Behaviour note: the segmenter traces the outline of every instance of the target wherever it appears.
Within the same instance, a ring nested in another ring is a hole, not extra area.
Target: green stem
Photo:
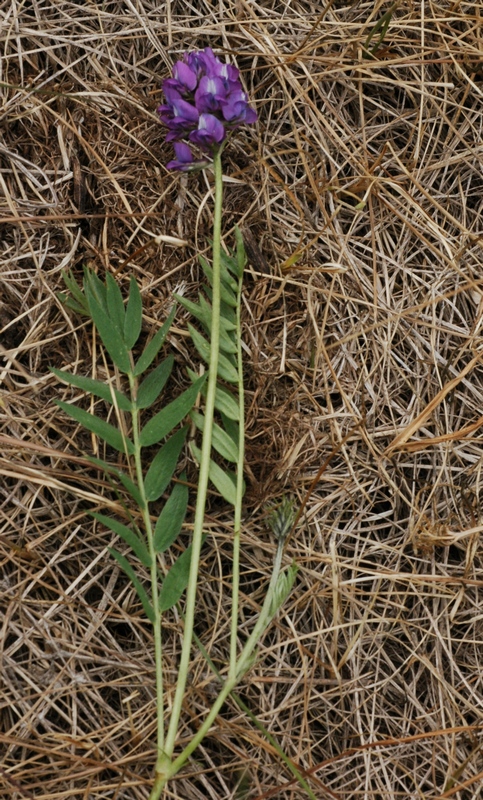
[[[133,374],[129,374],[131,397],[133,402],[132,419],[134,454],[137,483],[142,503],[141,509],[151,561],[150,574],[152,603],[154,616],[153,631],[155,658],[157,720],[157,765],[164,762],[164,690],[163,681],[161,613],[159,609],[159,591],[157,567],[157,556],[154,546],[154,535],[145,492],[144,481],[141,458],[139,409],[134,405],[137,389],[137,381]]]
[[[182,752],[171,764],[168,768],[169,774],[164,776],[163,787],[167,779],[175,775],[185,763],[191,754],[206,736],[228,696],[233,690],[246,671],[250,668],[252,656],[257,644],[269,621],[273,595],[280,571],[283,553],[283,547],[279,544],[275,559],[274,568],[268,590],[258,619],[254,629],[243,649],[233,671],[226,680],[207,716],[193,738]],[[149,800],[155,800],[152,793]]]
[[[205,419],[199,468],[198,489],[193,532],[190,574],[187,592],[183,643],[179,666],[179,673],[164,750],[166,759],[171,759],[174,750],[189,668],[193,634],[199,564],[204,522],[212,444],[212,436],[219,354],[220,326],[220,296],[222,196],[222,187],[221,149],[214,156],[213,163],[215,178],[215,196],[213,238],[212,324],[210,342],[210,360],[205,409],[204,413]],[[163,787],[163,782],[157,794],[151,793],[150,800],[157,800]],[[168,769],[170,775],[174,774],[172,765]],[[166,777],[165,766],[161,779]]]
[[[237,296],[237,309],[236,330],[237,352],[238,390],[239,422],[238,453],[237,470],[236,498],[234,512],[233,568],[232,577],[232,600],[230,646],[229,678],[234,677],[236,673],[238,621],[240,557],[240,542],[243,488],[244,448],[245,441],[244,418],[244,392],[241,335],[241,295],[243,276],[243,264],[239,261],[238,266],[240,271]]]

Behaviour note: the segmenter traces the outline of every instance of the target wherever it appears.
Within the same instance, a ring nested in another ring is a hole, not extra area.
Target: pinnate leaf
[[[127,437],[123,437],[122,433],[114,426],[74,405],[56,400],[56,404],[61,408],[76,421],[120,452],[130,454],[134,454],[134,446],[131,440]]]
[[[113,548],[108,548],[109,552],[115,559],[132,582],[141,601],[145,614],[153,625],[155,622],[155,617],[153,608],[146,591],[133,570],[126,557]]]
[[[186,436],[189,426],[185,426],[171,436],[168,440],[160,449],[151,464],[146,475],[144,484],[146,497],[149,502],[157,500],[165,491],[172,477],[178,461]]]
[[[143,428],[140,435],[140,443],[142,447],[147,446],[157,443],[171,432],[184,418],[191,410],[196,400],[197,396],[207,376],[206,374],[196,380],[191,387],[186,390],[177,398],[166,406],[151,419]]]
[[[178,536],[181,530],[183,522],[185,518],[188,504],[189,494],[188,487],[179,482],[174,487],[159,516],[155,527],[154,536],[154,547],[157,553],[161,553],[168,549]],[[180,476],[180,480],[186,480],[185,473]]]

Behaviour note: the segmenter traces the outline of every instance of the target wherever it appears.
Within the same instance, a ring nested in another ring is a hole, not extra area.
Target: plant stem
[[[178,757],[170,764],[168,777],[174,776],[181,768],[206,735],[211,727],[228,696],[251,665],[253,653],[270,619],[270,614],[273,596],[278,579],[282,562],[283,548],[279,543],[275,559],[274,567],[269,587],[258,619],[254,629],[246,643],[234,667],[233,674],[229,674],[207,716],[193,738]],[[149,800],[154,800],[153,794]]]
[[[212,320],[210,342],[210,361],[206,400],[204,414],[205,418],[200,459],[197,498],[193,531],[192,550],[189,581],[187,592],[183,643],[179,666],[179,673],[164,750],[166,758],[171,760],[175,744],[182,707],[190,661],[194,624],[198,574],[204,522],[212,444],[212,436],[219,353],[220,327],[220,297],[222,194],[223,188],[222,183],[221,150],[218,150],[213,159],[215,178],[215,195],[213,237],[213,257]],[[151,793],[150,800],[157,800],[164,785],[162,783],[158,794]],[[169,773],[173,775],[172,764]]]
[[[157,557],[154,546],[154,536],[145,492],[141,458],[141,448],[139,440],[139,410],[134,405],[137,389],[137,382],[135,377],[131,374],[129,375],[131,394],[133,400],[132,421],[135,465],[138,488],[141,496],[142,504],[141,511],[147,540],[147,544],[151,559],[150,575],[151,585],[151,596],[154,615],[153,632],[155,656],[156,694],[157,718],[157,764],[164,762],[164,693],[163,678],[161,613],[159,609],[159,590],[157,568]]]
[[[237,470],[236,499],[234,513],[233,567],[232,572],[232,599],[230,645],[229,678],[234,677],[236,673],[238,621],[239,587],[240,542],[243,486],[244,448],[245,441],[244,418],[244,392],[241,335],[241,303],[240,299],[242,287],[243,273],[242,268],[238,284],[237,299],[237,309],[236,330],[237,352],[238,390],[239,422],[238,453]],[[238,264],[239,268],[244,265]]]

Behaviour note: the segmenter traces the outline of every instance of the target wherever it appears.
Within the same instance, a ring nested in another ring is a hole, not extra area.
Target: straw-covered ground
[[[256,245],[246,272],[243,301],[247,423],[246,494],[242,546],[241,640],[250,630],[269,578],[275,545],[266,525],[266,508],[288,494],[304,506],[300,524],[287,545],[285,564],[294,558],[300,567],[293,592],[260,646],[259,657],[238,692],[320,799],[481,798],[483,701],[481,659],[483,636],[480,486],[483,461],[483,228],[479,218],[483,202],[483,22],[478,2],[379,3],[300,0],[167,0],[1,0],[0,7],[1,66],[0,147],[0,381],[1,735],[0,793],[3,798],[142,800],[149,792],[156,745],[152,633],[131,585],[106,550],[121,543],[88,515],[89,510],[121,510],[120,498],[85,457],[103,448],[54,405],[55,398],[82,401],[82,393],[60,384],[50,366],[104,379],[113,371],[89,325],[58,300],[67,267],[80,282],[84,265],[115,275],[124,293],[133,274],[142,289],[146,339],[165,321],[174,290],[195,298],[201,277],[196,254],[207,249],[212,221],[211,175],[168,174],[164,164],[173,156],[156,113],[162,81],[183,50],[209,46],[238,65],[259,117],[258,125],[240,129],[225,152],[224,236],[230,246],[235,222],[248,231]],[[227,800],[308,797],[274,746],[231,698],[201,747],[166,792],[166,798]],[[218,666],[226,662],[232,525],[230,509],[213,493],[210,500],[196,631]],[[195,648],[178,743],[190,741],[218,685],[202,655]],[[188,385],[185,368],[201,366],[185,329],[189,315],[180,309],[166,348],[177,359],[172,396]],[[170,612],[164,640],[168,704],[177,672],[182,621]],[[155,240],[159,234],[187,240],[183,248]],[[191,483],[197,475],[187,451],[185,459]],[[194,490],[183,544],[189,542]]]

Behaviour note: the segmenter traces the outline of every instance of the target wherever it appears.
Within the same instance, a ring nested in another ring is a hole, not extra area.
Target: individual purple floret
[[[251,124],[257,121],[257,113],[248,105],[248,98],[242,87],[237,67],[222,62],[215,56],[211,48],[191,53],[185,53],[182,60],[176,62],[171,77],[162,82],[166,103],[157,108],[162,122],[169,128],[165,139],[174,143],[176,158],[167,164],[167,168],[185,171],[203,168],[209,163],[206,159],[195,159],[188,143],[196,145],[211,158],[225,140],[228,132],[244,124]]]

